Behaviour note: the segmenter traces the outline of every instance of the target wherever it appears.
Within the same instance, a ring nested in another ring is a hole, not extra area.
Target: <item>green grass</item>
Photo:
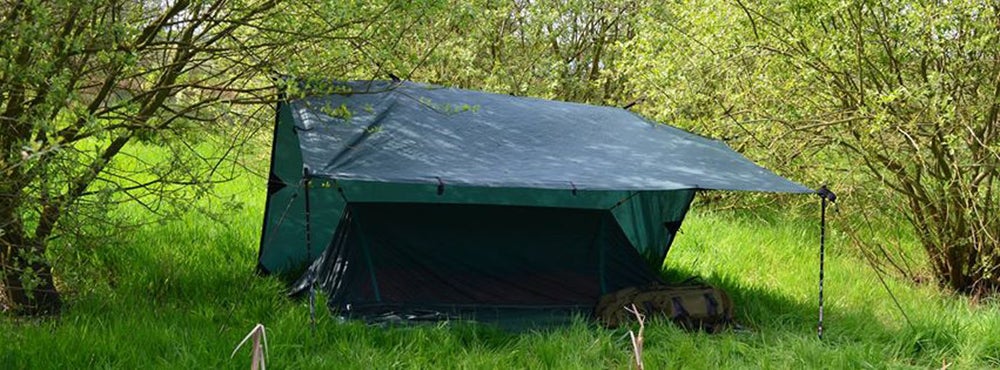
[[[229,356],[233,348],[257,322],[268,328],[270,368],[629,368],[632,354],[624,331],[603,330],[581,319],[571,326],[544,331],[513,333],[471,325],[446,325],[398,328],[369,327],[355,322],[344,323],[322,313],[315,331],[310,330],[307,304],[284,298],[281,282],[253,275],[261,220],[264,180],[247,177],[218,189],[247,203],[220,220],[193,213],[180,220],[145,226],[102,248],[74,250],[74,257],[61,262],[81,275],[66,281],[70,305],[61,319],[41,322],[0,317],[0,368],[247,368],[250,354],[245,348],[232,360]],[[750,330],[712,335],[684,332],[658,320],[647,327],[645,356],[647,368],[926,368],[952,364],[952,368],[1000,368],[1000,308],[995,304],[971,305],[964,299],[949,296],[932,287],[918,287],[891,279],[887,282],[913,323],[907,325],[876,277],[838,233],[834,222],[827,262],[827,309],[825,341],[816,340],[817,219],[774,212],[696,210],[690,215],[667,260],[666,275],[674,280],[697,274],[727,290],[735,298],[738,320]],[[146,217],[137,209],[123,209],[125,217]],[[212,208],[229,207],[222,203],[204,205]],[[890,226],[885,235],[899,232]]]

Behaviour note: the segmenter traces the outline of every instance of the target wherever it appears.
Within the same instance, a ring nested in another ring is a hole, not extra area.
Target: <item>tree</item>
[[[642,52],[648,53],[658,40],[674,44],[674,56],[660,62],[651,54],[643,54],[651,70],[670,71],[682,66],[690,75],[636,78],[669,87],[674,80],[697,80],[697,93],[658,97],[683,114],[706,114],[722,119],[709,120],[710,130],[732,137],[762,158],[768,155],[787,169],[792,165],[821,171],[824,166],[834,170],[825,175],[864,172],[866,179],[848,181],[885,187],[879,209],[898,203],[920,240],[939,284],[958,292],[978,294],[1000,289],[1000,229],[998,167],[1000,156],[1000,42],[1000,6],[984,1],[771,1],[749,2],[735,0],[728,2],[708,1],[703,4],[724,14],[713,18],[713,13],[697,6],[654,13],[648,17],[675,20],[662,34],[644,34],[652,39]]]
[[[631,101],[623,101],[623,75],[618,61],[622,45],[634,35],[634,18],[646,1],[603,1],[562,0],[545,2],[529,1],[452,1],[437,7],[426,6],[404,12],[396,18],[397,26],[387,29],[405,31],[408,35],[399,35],[389,32],[366,38],[361,48],[366,54],[377,55],[377,50],[396,50],[395,58],[390,62],[380,62],[377,69],[394,73],[401,78],[522,96],[532,96],[598,104],[623,105]]]
[[[59,312],[62,303],[45,249],[62,224],[64,232],[101,218],[110,202],[137,201],[155,212],[166,211],[162,201],[176,196],[195,196],[213,181],[213,176],[246,133],[238,129],[237,104],[258,101],[270,94],[267,54],[278,51],[250,40],[277,1],[217,2],[182,0],[163,2],[104,1],[4,1],[0,18],[0,32],[5,40],[0,46],[0,222],[0,264],[4,291],[17,311],[24,314],[49,314]],[[222,148],[198,148],[199,136],[218,129],[234,135],[235,139]],[[144,158],[126,148],[140,144],[158,147],[158,158]]]

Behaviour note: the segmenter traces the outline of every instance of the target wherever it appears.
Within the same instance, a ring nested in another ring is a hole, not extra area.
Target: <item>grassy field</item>
[[[369,327],[354,322],[344,323],[321,313],[315,332],[310,330],[307,304],[284,298],[282,283],[252,274],[260,229],[264,180],[248,177],[220,187],[220,192],[246,203],[221,219],[193,213],[180,220],[145,226],[97,249],[77,249],[59,264],[73,267],[78,275],[67,275],[69,307],[59,320],[37,322],[0,317],[0,369],[42,368],[248,368],[250,354],[245,348],[232,360],[229,352],[257,322],[268,327],[270,368],[628,368],[632,357],[625,332],[601,329],[583,319],[570,327],[514,334],[487,327],[448,325],[400,328]],[[816,339],[817,221],[814,216],[783,215],[775,210],[701,210],[692,212],[667,259],[665,275],[677,279],[696,274],[727,289],[735,299],[738,319],[749,330],[715,335],[683,332],[663,322],[653,322],[646,332],[646,368],[904,368],[911,367],[1000,368],[1000,310],[996,302],[974,305],[931,288],[887,280],[912,323],[908,325],[874,274],[842,236],[834,231],[828,253],[826,339]],[[126,217],[146,217],[136,209],[122,209]],[[898,228],[890,227],[879,232],[893,238]],[[232,207],[226,203],[206,204],[209,208]]]

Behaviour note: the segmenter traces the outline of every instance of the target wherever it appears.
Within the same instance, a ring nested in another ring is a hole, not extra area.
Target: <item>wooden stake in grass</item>
[[[251,370],[266,370],[265,358],[267,351],[266,332],[265,328],[262,324],[258,323],[236,347],[230,357],[233,358],[238,350],[252,337],[253,338],[251,360]]]
[[[628,307],[624,307],[626,311],[630,312],[636,317],[640,327],[639,328],[638,335],[631,330],[629,330],[629,335],[631,339],[636,368],[638,370],[644,370],[642,358],[643,343],[644,339],[643,335],[644,329],[644,317],[633,303],[630,308]]]

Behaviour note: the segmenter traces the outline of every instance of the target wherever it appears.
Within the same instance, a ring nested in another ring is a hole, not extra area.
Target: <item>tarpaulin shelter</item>
[[[602,293],[659,280],[658,272],[697,190],[722,190],[804,193],[812,191],[758,166],[722,143],[648,120],[624,109],[497,94],[407,82],[354,81],[295,85],[305,97],[285,100],[278,104],[267,199],[258,265],[261,272],[299,276],[298,289],[318,288],[325,292],[331,309],[348,316],[410,318],[458,316],[504,322],[540,314],[562,316],[567,312],[588,311]]]

